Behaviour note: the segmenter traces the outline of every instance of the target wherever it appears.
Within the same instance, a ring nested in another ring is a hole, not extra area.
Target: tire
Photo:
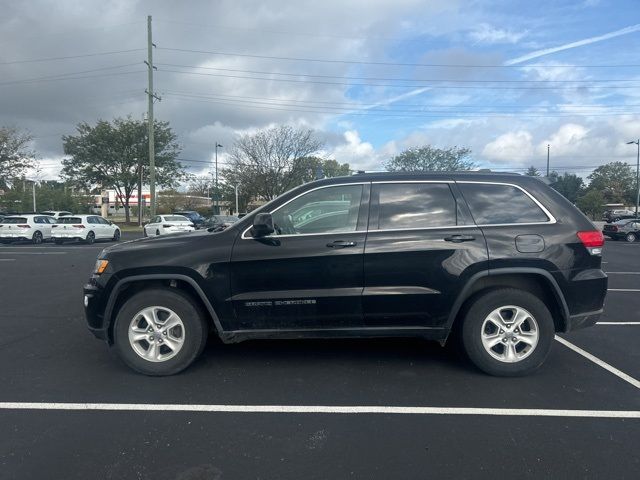
[[[54,239],[55,244],[57,245],[61,245],[65,242],[61,239],[56,239],[58,238]]]
[[[156,236],[159,236],[160,235],[160,231],[158,230],[156,230]]]
[[[542,301],[533,294],[518,289],[496,289],[478,295],[465,307],[462,329],[462,341],[465,352],[472,362],[483,372],[496,376],[520,376],[530,374],[541,366],[549,353],[555,333],[555,327],[550,312]],[[517,311],[523,318],[520,329],[516,329],[512,317]],[[489,315],[493,319],[508,320],[502,329],[498,329],[494,323],[488,319]],[[485,347],[485,342],[500,341],[491,348]],[[524,341],[534,342],[537,332],[537,342],[532,346]]]
[[[95,241],[95,236],[94,232],[90,231],[87,235],[84,242],[90,245],[94,243]]]
[[[118,228],[114,233],[112,240],[115,242],[118,242],[120,240],[121,234],[120,230]]]
[[[148,237],[148,235],[146,230],[147,229],[143,227],[143,237]]]
[[[637,241],[637,236],[635,233],[629,232],[631,233],[626,234],[625,239],[627,242],[632,243],[636,241]]]
[[[41,232],[39,231],[34,232],[34,233],[32,237],[32,243],[36,245],[42,244],[43,242],[43,236]]]
[[[114,327],[114,342],[113,347],[121,359],[132,369],[143,374],[153,376],[165,376],[177,374],[193,363],[203,350],[206,344],[208,329],[202,311],[188,294],[174,288],[155,288],[141,291],[125,302],[117,314]],[[145,322],[140,313],[150,307],[159,307],[159,316],[167,320],[168,310],[176,314],[182,324],[178,333],[182,332],[182,344],[177,353],[172,355],[166,341],[174,335],[162,336],[161,329],[157,329],[147,333],[154,337],[153,341],[163,343],[161,339],[165,339],[165,346],[155,346],[161,354],[168,358],[151,361],[140,356],[152,346],[145,338],[137,343],[130,341],[129,333],[145,332]],[[138,329],[130,330],[134,322]]]

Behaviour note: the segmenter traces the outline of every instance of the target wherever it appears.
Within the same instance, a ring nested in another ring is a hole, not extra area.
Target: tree
[[[566,172],[561,176],[554,172],[554,175],[550,175],[552,180],[551,187],[560,193],[572,203],[576,203],[576,202],[582,193],[584,188],[584,183],[581,177]]]
[[[350,165],[347,163],[341,164],[335,160],[331,159],[323,159],[319,157],[311,156],[309,157],[304,157],[294,160],[292,172],[295,180],[296,185],[310,182],[319,178],[331,178],[339,176],[348,176],[350,172]]]
[[[189,177],[189,181],[187,190],[190,195],[205,197],[211,197],[211,193],[215,187],[213,178],[209,175],[199,176],[193,175]]]
[[[621,203],[631,204],[635,203],[634,187],[635,183],[635,175],[630,165],[620,161],[616,162],[611,162],[595,169],[588,178],[590,180],[589,189],[600,190],[608,203]]]
[[[252,134],[245,134],[238,139],[230,150],[230,166],[223,171],[223,177],[226,184],[231,186],[240,184],[244,195],[254,198],[270,200],[301,183],[302,172],[301,167],[304,163],[299,160],[310,156],[322,148],[323,143],[315,139],[312,130],[304,129],[298,129],[288,126],[279,126],[262,130]]]
[[[32,138],[29,134],[12,127],[0,127],[0,188],[8,188],[9,179],[21,176],[27,168],[34,166],[35,162],[35,154],[28,147]]]
[[[100,120],[93,127],[84,122],[77,125],[77,135],[63,136],[64,153],[71,156],[64,160],[62,173],[64,177],[78,185],[89,187],[98,185],[103,188],[114,187],[124,206],[127,223],[130,215],[129,200],[138,183],[139,173],[139,158],[146,164],[148,157],[148,129],[147,122],[128,118],[116,118],[111,122]],[[156,181],[159,186],[170,187],[176,186],[184,174],[183,166],[176,160],[181,149],[176,141],[176,136],[167,122],[154,121]],[[148,168],[143,168],[143,182],[148,182]]]
[[[525,175],[530,176],[536,177],[540,177],[541,175],[537,168],[533,166],[530,166],[525,173]]]
[[[389,162],[385,164],[386,169],[393,172],[417,172],[440,171],[462,171],[470,170],[476,167],[475,163],[469,159],[471,152],[469,148],[456,146],[444,149],[440,149],[427,145],[419,148],[410,148],[392,158]]]
[[[605,198],[599,190],[593,189],[589,189],[585,194],[577,199],[576,205],[586,214],[591,216],[592,220],[595,220],[602,213],[602,209],[605,202]]]

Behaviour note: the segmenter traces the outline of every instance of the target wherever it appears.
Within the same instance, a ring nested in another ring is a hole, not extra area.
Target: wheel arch
[[[556,331],[561,332],[566,331],[569,318],[569,310],[561,290],[557,282],[548,271],[536,268],[503,268],[477,273],[471,277],[464,288],[455,301],[449,316],[448,323],[449,329],[455,328],[460,322],[458,321],[466,303],[480,292],[498,288],[515,288],[531,292],[540,298],[549,309],[553,319]]]
[[[181,274],[148,274],[146,275],[137,275],[126,277],[118,281],[111,292],[105,308],[104,321],[107,325],[108,339],[109,343],[113,343],[113,337],[114,315],[127,300],[137,293],[146,289],[155,287],[176,288],[188,294],[196,301],[197,301],[209,317],[209,324],[213,326],[219,337],[222,333],[222,327],[219,319],[211,303],[202,289],[195,279],[187,275]]]

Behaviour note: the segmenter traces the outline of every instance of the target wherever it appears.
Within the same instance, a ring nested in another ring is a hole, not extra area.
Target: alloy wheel
[[[481,331],[482,343],[487,353],[501,362],[510,363],[518,362],[529,356],[536,348],[540,336],[538,324],[532,314],[523,308],[517,306],[510,305],[500,307],[492,311],[483,322]]]
[[[168,308],[160,306],[151,306],[143,309],[135,315],[129,326],[128,335],[130,345],[137,355],[150,362],[164,362],[176,356],[183,347],[185,339],[185,330],[183,322],[177,314]]]

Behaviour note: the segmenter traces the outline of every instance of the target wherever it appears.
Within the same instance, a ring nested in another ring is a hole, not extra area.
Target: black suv
[[[173,215],[181,215],[186,217],[193,223],[195,228],[198,229],[202,228],[205,222],[205,218],[195,211],[178,211],[173,213]]]
[[[83,291],[86,314],[90,331],[113,346],[127,365],[149,376],[175,374],[190,365],[202,351],[210,332],[227,344],[253,338],[366,337],[418,336],[444,343],[455,332],[472,362],[487,373],[506,376],[526,374],[540,366],[549,352],[555,334],[593,325],[602,313],[608,278],[601,269],[602,233],[565,198],[533,176],[482,173],[396,174],[366,174],[315,181],[290,191],[219,232],[205,230],[132,241],[107,248],[100,255],[93,275]],[[318,208],[324,202],[332,208]]]

